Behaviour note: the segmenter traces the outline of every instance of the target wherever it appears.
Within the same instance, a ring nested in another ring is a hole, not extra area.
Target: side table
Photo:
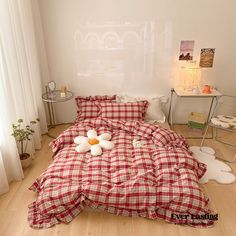
[[[173,101],[176,97],[183,98],[204,98],[211,99],[211,101],[209,109],[208,108],[207,122],[209,121],[214,110],[217,104],[218,100],[218,98],[222,96],[222,94],[217,90],[213,89],[211,93],[208,94],[200,92],[198,93],[193,93],[190,91],[186,91],[182,89],[178,88],[172,88],[171,91],[171,96],[169,109],[168,116],[168,122],[171,128],[172,128],[174,124],[173,119]],[[198,138],[196,137],[186,137],[189,138]]]
[[[56,90],[52,92],[47,92],[42,94],[42,100],[47,103],[48,110],[49,114],[49,117],[50,123],[48,127],[49,129],[53,128],[57,125],[59,125],[60,124],[56,124],[55,113],[54,107],[54,103],[64,102],[69,100],[73,98],[74,96],[73,92],[69,91],[68,90],[62,98],[61,93],[61,91],[60,90]],[[55,137],[51,135],[48,132],[48,136],[52,138],[56,138]]]

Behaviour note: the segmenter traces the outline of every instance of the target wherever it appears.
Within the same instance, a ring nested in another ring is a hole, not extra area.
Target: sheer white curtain
[[[9,187],[8,183],[13,180],[19,180],[23,178],[23,174],[19,159],[16,145],[14,139],[11,135],[11,124],[16,122],[19,118],[23,118],[27,125],[31,120],[40,119],[40,125],[35,126],[35,134],[32,142],[30,143],[28,152],[34,153],[34,150],[41,147],[41,130],[46,131],[47,129],[44,107],[41,97],[41,84],[39,66],[36,49],[31,4],[31,0],[1,0],[0,3],[0,86],[0,172],[0,194],[7,191]]]

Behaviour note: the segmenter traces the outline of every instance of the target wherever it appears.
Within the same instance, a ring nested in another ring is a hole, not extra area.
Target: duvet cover
[[[173,223],[205,227],[212,225],[213,221],[203,217],[183,217],[184,215],[193,216],[209,214],[208,199],[198,186],[198,180],[206,171],[206,166],[193,158],[183,137],[172,131],[153,125],[138,121],[125,121],[96,118],[78,122],[65,131],[50,143],[53,153],[53,163],[35,181],[29,189],[38,193],[37,199],[29,206],[28,218],[31,228],[47,228],[61,222],[68,223],[86,207],[97,208],[117,215],[146,217],[152,219],[161,219]],[[74,137],[79,136],[85,136],[89,129],[95,129],[99,135],[105,132],[111,134],[115,147],[111,150],[103,151],[102,156],[91,156],[90,152],[81,154],[75,151]],[[133,147],[133,140],[138,140],[142,142],[142,147]]]

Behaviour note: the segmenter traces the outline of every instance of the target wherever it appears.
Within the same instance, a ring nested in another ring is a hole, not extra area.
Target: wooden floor
[[[219,219],[214,227],[206,229],[193,228],[188,226],[182,226],[170,224],[160,220],[150,220],[142,218],[134,218],[118,216],[102,212],[84,212],[78,216],[70,224],[59,224],[49,229],[41,230],[34,230],[28,226],[27,217],[28,205],[36,199],[36,194],[27,189],[38,175],[44,171],[51,162],[51,152],[48,144],[52,139],[45,135],[42,141],[43,148],[36,153],[33,165],[24,171],[25,177],[23,181],[11,183],[9,192],[0,197],[0,236],[41,235],[89,236],[132,236],[150,236],[155,235],[192,236],[231,236],[236,235],[236,183],[225,185],[219,184],[213,181],[202,186],[203,189],[210,199],[212,209],[216,211],[219,215]],[[236,152],[229,150],[219,144],[214,147],[229,160]],[[52,131],[56,134],[61,132],[66,127],[61,126]],[[200,140],[189,140],[189,145],[199,145]],[[213,146],[212,140],[207,140],[206,145]],[[236,164],[230,164],[236,175]],[[184,132],[183,127],[177,127],[178,132]]]

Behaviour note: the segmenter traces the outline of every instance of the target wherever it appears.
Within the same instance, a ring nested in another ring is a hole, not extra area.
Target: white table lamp
[[[200,81],[201,77],[201,72],[200,68],[196,66],[196,61],[189,61],[191,62],[187,62],[187,63],[185,66],[181,67],[181,78],[183,85],[184,90],[189,91],[191,91],[197,93],[199,90]]]

